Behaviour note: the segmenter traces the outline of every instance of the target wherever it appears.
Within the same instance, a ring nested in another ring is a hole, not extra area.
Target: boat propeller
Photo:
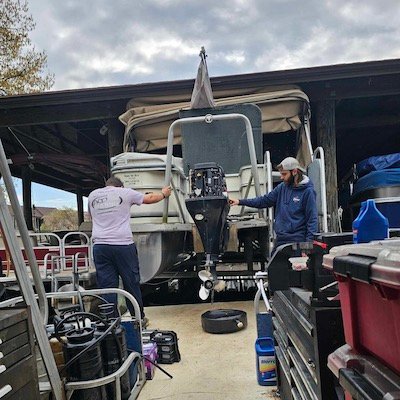
[[[225,288],[225,283],[223,280],[219,280],[208,270],[201,270],[198,274],[199,277],[202,282],[199,292],[199,296],[202,300],[206,300],[209,296],[214,290],[218,292],[224,290]]]

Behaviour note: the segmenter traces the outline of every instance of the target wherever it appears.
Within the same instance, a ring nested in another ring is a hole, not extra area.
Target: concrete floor
[[[145,309],[147,317],[151,320],[148,329],[174,330],[178,336],[181,359],[179,363],[160,365],[172,375],[172,380],[157,369],[154,378],[146,382],[139,396],[139,400],[159,400],[163,399],[180,400],[214,400],[275,399],[275,387],[260,386],[257,382],[254,344],[256,337],[256,326],[253,301],[206,304],[190,304],[171,306],[149,307]],[[248,325],[245,330],[234,333],[218,335],[203,332],[201,325],[201,314],[206,311],[219,308],[230,308],[239,309],[247,312]]]

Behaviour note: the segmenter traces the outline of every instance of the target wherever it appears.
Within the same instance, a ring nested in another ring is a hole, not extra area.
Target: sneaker
[[[144,329],[148,327],[149,323],[149,319],[146,317],[145,317],[141,320],[142,328],[143,329]]]

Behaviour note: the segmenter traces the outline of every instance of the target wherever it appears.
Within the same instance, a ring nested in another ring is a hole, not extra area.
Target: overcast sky
[[[38,50],[46,50],[48,57],[48,70],[56,75],[53,90],[71,89],[195,78],[199,61],[198,56],[201,46],[205,46],[208,56],[209,76],[216,76],[278,70],[396,58],[400,57],[400,0],[301,0],[204,0],[200,1],[156,0],[28,0],[30,10],[37,26],[30,37]],[[58,191],[51,192],[41,186],[33,185],[33,202],[39,206],[76,206],[75,196]]]
[[[400,2],[396,0],[307,0],[204,0],[200,1],[156,0],[27,0],[37,28],[30,36],[38,50],[45,50],[48,55],[48,69],[55,74],[56,83],[53,89],[58,90],[194,78],[199,60],[198,55],[201,46],[205,46],[208,56],[209,76],[216,76],[277,70],[395,58],[400,57]]]

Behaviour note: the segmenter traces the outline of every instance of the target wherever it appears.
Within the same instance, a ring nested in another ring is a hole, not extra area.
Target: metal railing
[[[240,119],[244,121],[246,129],[247,141],[251,163],[252,173],[255,185],[256,197],[261,195],[260,185],[257,170],[257,162],[254,141],[250,120],[244,115],[235,113],[231,114],[224,114],[216,115],[208,114],[204,116],[183,118],[176,120],[170,125],[168,133],[166,166],[165,177],[165,186],[170,185],[172,174],[172,158],[174,135],[174,129],[175,127],[189,123],[205,123],[210,124],[214,121]],[[168,211],[169,201],[167,197],[164,202],[163,219],[163,223],[168,223]]]
[[[105,385],[114,382],[116,395],[115,400],[121,400],[120,379],[126,372],[133,362],[138,361],[138,376],[134,386],[131,390],[130,399],[136,399],[146,380],[144,361],[139,352],[132,351],[117,371],[104,377],[91,380],[65,383],[64,387],[67,400],[70,399],[75,390],[79,390],[93,388]],[[117,294],[124,296],[127,300],[131,302],[135,313],[134,318],[138,321],[140,332],[140,339],[141,347],[143,347],[141,330],[142,331],[140,308],[134,296],[124,290],[116,288],[110,289],[101,289],[77,290],[66,292],[54,292],[46,293],[46,298],[52,300],[94,295]],[[14,306],[23,301],[22,296],[17,297],[0,302],[0,307],[9,307]],[[43,383],[42,389],[46,387],[50,390],[50,385]],[[45,331],[44,324],[42,329]]]
[[[322,147],[317,147],[313,154],[313,160],[320,159],[320,184],[321,202],[322,224],[322,228],[323,232],[328,232],[328,216],[327,209],[326,186],[325,163],[325,158],[324,151]]]

